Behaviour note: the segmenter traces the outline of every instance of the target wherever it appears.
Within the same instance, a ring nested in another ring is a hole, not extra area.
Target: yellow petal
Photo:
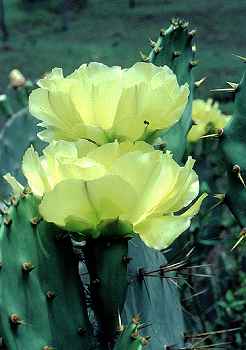
[[[138,198],[136,193],[130,184],[123,180],[120,176],[112,175],[108,175],[98,179],[87,182],[87,194],[90,200],[94,207],[98,217],[101,221],[109,219],[121,218],[130,213],[135,206]]]
[[[148,218],[134,227],[135,232],[137,232],[145,243],[149,247],[161,250],[166,248],[171,245],[174,240],[190,226],[190,218],[185,217],[168,215],[169,216],[164,216],[154,217]]]
[[[134,230],[138,233],[147,246],[157,249],[164,249],[171,245],[176,238],[180,236],[185,230],[189,228],[191,222],[191,218],[199,212],[202,202],[207,195],[205,192],[184,214],[175,216],[176,215],[154,216],[150,217],[146,219],[140,223],[134,226]]]
[[[187,206],[196,198],[199,192],[199,182],[198,177],[194,170],[192,169],[195,162],[195,160],[189,157],[184,167],[180,167],[178,172],[176,171],[177,176],[173,183],[171,190],[167,196],[165,196],[156,209],[156,212],[160,213],[165,214],[178,211]]]
[[[11,187],[14,195],[17,196],[18,196],[23,192],[24,188],[10,173],[8,173],[3,176],[3,177],[6,182],[7,180],[7,182]]]
[[[131,214],[130,221],[135,222],[141,220],[143,215],[144,216],[148,215],[159,203],[163,197],[167,194],[174,179],[175,172],[179,166],[172,160],[170,164],[164,160],[167,157],[171,158],[171,156],[166,156],[161,153],[163,152],[153,151],[149,153],[144,153],[135,151],[124,155],[117,160],[115,162],[112,167],[112,173],[119,175],[133,187],[139,196],[139,202],[135,209]]]
[[[39,208],[40,213],[44,219],[48,222],[52,222],[59,226],[72,230],[71,223],[68,219],[70,216],[72,223],[75,217],[76,219],[76,229],[84,230],[85,228],[94,227],[98,221],[96,213],[88,198],[86,189],[85,185],[86,183],[80,180],[66,180],[56,185],[53,190],[45,194]]]
[[[192,143],[198,141],[201,137],[202,136],[206,134],[206,124],[196,124],[198,125],[193,125],[190,130],[187,137],[188,141]]]
[[[136,194],[130,185],[117,176],[109,175],[96,180],[86,182],[81,180],[66,180],[57,184],[53,190],[45,194],[40,205],[40,212],[46,221],[55,223],[57,225],[72,230],[83,230],[86,228],[94,228],[103,220],[120,218],[130,211],[135,204],[137,199]],[[72,227],[75,221],[77,227]]]
[[[205,198],[207,197],[207,193],[203,193],[195,202],[192,206],[181,215],[183,217],[192,217],[198,214],[199,211],[202,203]]]
[[[35,152],[32,146],[25,152],[23,159],[22,168],[24,174],[27,179],[29,185],[33,192],[36,196],[42,196],[44,192],[50,190],[50,186],[46,175],[42,166],[39,158],[37,152]]]

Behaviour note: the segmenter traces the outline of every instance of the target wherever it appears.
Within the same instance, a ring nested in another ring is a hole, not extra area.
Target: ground
[[[148,38],[156,39],[161,27],[167,27],[170,19],[174,17],[180,17],[190,21],[192,27],[197,28],[198,32],[197,39],[198,54],[200,63],[196,70],[197,80],[205,75],[209,77],[202,91],[203,96],[211,95],[210,89],[224,86],[226,81],[238,81],[242,74],[244,67],[232,54],[246,55],[246,33],[245,28],[246,0],[240,0],[136,0],[136,8],[132,9],[128,8],[128,0],[88,0],[88,7],[83,11],[70,14],[70,26],[67,32],[62,31],[62,16],[56,13],[45,10],[45,6],[41,4],[38,8],[31,8],[24,10],[21,5],[21,0],[5,0],[7,26],[10,32],[10,38],[8,51],[1,46],[0,57],[0,65],[1,69],[0,86],[2,93],[6,87],[8,80],[8,74],[11,69],[16,67],[22,70],[26,76],[35,79],[55,66],[63,67],[67,74],[82,63],[92,61],[99,61],[109,64],[128,66],[140,59],[139,51],[149,52]]]

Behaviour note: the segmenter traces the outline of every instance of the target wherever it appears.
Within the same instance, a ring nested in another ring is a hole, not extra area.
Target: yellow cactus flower
[[[22,73],[17,69],[13,69],[10,73],[9,76],[10,85],[11,87],[16,88],[24,86],[26,83],[26,79]]]
[[[86,239],[88,230],[94,238],[101,234],[100,227],[109,220],[117,220],[121,222],[130,224],[134,233],[139,235],[148,246],[158,249],[166,248],[184,231],[189,227],[191,219],[199,210],[201,203],[207,194],[203,194],[198,200],[199,184],[198,177],[193,169],[194,160],[190,157],[184,166],[180,167],[173,159],[171,154],[155,150],[149,145],[143,141],[118,143],[117,141],[100,146],[101,147],[83,140],[76,143],[72,143],[64,141],[54,142],[44,150],[43,154],[40,158],[32,148],[26,151],[23,161],[23,171],[34,194],[41,197],[40,212],[44,219],[70,231],[80,233],[82,239]]]
[[[167,66],[159,67],[149,63],[137,63],[129,69],[123,69],[117,66],[111,67],[98,63],[91,63],[87,65],[85,63],[71,75],[64,77],[62,69],[54,68],[52,72],[38,82],[39,88],[34,90],[30,96],[29,108],[32,115],[43,122],[39,125],[47,129],[38,134],[45,141],[58,140],[76,141],[80,139],[86,139],[94,142],[99,145],[116,140],[122,141],[127,140],[134,141],[140,139],[144,140],[157,129],[168,129],[180,119],[188,99],[189,89],[187,84],[179,86],[175,75]]]
[[[198,99],[193,101],[192,110],[192,118],[195,124],[192,127],[188,134],[188,142],[195,142],[208,133],[208,132],[213,133],[219,129],[224,128],[230,119],[230,117],[223,114],[219,108],[219,104],[211,99],[205,101]]]

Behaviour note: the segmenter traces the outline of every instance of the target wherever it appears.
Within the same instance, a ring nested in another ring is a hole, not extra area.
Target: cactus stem
[[[242,178],[240,166],[236,164],[235,164],[232,169],[233,172],[235,173],[242,184],[244,188],[246,187],[244,179]]]
[[[23,322],[20,317],[16,314],[11,314],[9,318],[11,325],[12,326],[16,327],[17,326],[21,325]]]
[[[207,76],[204,77],[194,83],[195,87],[198,88],[207,80]]]
[[[47,291],[46,295],[47,299],[52,301],[56,296],[56,294],[52,291],[48,290],[50,291]]]
[[[34,269],[34,267],[31,262],[24,262],[22,265],[22,270],[23,272],[28,274],[29,273]]]

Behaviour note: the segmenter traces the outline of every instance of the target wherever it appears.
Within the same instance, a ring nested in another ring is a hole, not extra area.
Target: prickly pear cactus
[[[10,207],[5,209],[1,217],[0,236],[0,259],[1,263],[0,280],[0,332],[8,349],[15,350],[19,349],[36,350],[66,349],[72,345],[74,349],[92,349],[92,343],[91,332],[86,311],[86,304],[83,298],[82,286],[77,273],[78,267],[77,260],[74,255],[70,239],[64,236],[59,228],[39,220],[37,205],[39,201],[29,194],[25,194],[17,203],[15,199]]]
[[[174,154],[174,158],[178,161],[182,160],[186,147],[186,137],[191,125],[192,104],[194,84],[192,72],[192,68],[196,66],[195,54],[196,48],[192,43],[195,32],[194,30],[189,31],[188,23],[179,19],[172,19],[170,27],[166,30],[161,30],[159,38],[156,42],[151,42],[152,49],[148,57],[142,57],[146,61],[159,65],[167,65],[175,72],[179,84],[188,83],[190,91],[189,100],[182,117],[175,125],[166,132],[161,131],[151,139],[151,142],[155,144],[162,143],[165,148],[169,150]]]
[[[225,199],[226,203],[242,227],[246,227],[246,190],[245,186],[246,178],[246,160],[245,156],[246,144],[245,134],[246,126],[246,76],[244,73],[241,83],[235,88],[234,95],[235,93],[234,114],[230,121],[224,129],[223,133],[220,137],[220,143],[223,153],[223,157],[226,165],[228,177],[228,187]]]
[[[1,296],[0,305],[3,310],[1,314],[0,332],[6,339],[7,346],[13,349],[37,349],[64,349],[73,344],[74,348],[91,349],[139,350],[146,343],[146,338],[141,338],[138,333],[140,326],[132,322],[132,315],[139,313],[144,324],[143,335],[152,337],[148,349],[153,350],[170,346],[182,347],[184,330],[183,317],[176,286],[169,277],[162,273],[160,267],[165,265],[167,261],[162,253],[147,247],[137,238],[115,244],[115,242],[107,240],[107,247],[102,249],[106,242],[98,242],[98,246],[87,243],[84,250],[85,260],[90,277],[89,290],[89,300],[97,321],[96,337],[99,342],[94,348],[95,338],[91,336],[91,330],[85,309],[87,302],[82,295],[83,309],[79,303],[79,284],[75,276],[76,267],[72,256],[71,245],[65,240],[60,241],[67,247],[56,252],[56,244],[53,239],[61,231],[43,222],[30,221],[38,216],[34,199],[31,195],[20,200],[20,204],[11,207],[11,213],[2,220],[0,243],[3,265],[0,275],[0,283],[11,283],[11,289],[19,291],[8,296],[6,290]],[[191,69],[195,64],[191,41],[193,33],[188,31],[187,24],[181,21],[173,21],[170,28],[161,34],[149,57],[149,61],[158,64],[168,64],[178,76],[179,83],[188,82],[192,90],[192,81]],[[19,179],[20,160],[25,149],[36,142],[36,123],[25,111],[9,119],[0,135],[0,161],[2,174],[10,172]],[[191,123],[191,93],[189,102],[180,122],[173,127],[170,132],[157,135],[174,154],[177,160],[181,160],[185,150],[186,135]],[[7,260],[10,264],[9,277],[14,271],[18,278],[18,286],[15,279],[8,281],[5,272]],[[122,323],[129,325],[117,340],[120,311]],[[31,298],[30,289],[36,290],[38,295],[33,300],[35,309],[29,306]],[[28,273],[22,271],[24,262],[30,267]],[[35,325],[28,334],[30,322]],[[17,326],[12,327],[11,315]],[[47,296],[47,291],[51,291],[51,301]],[[17,256],[17,261],[10,259],[13,255]],[[41,308],[43,313],[40,320],[39,315]],[[54,290],[57,297],[52,299]],[[13,311],[11,305],[16,306]],[[114,269],[111,268],[114,260]]]

